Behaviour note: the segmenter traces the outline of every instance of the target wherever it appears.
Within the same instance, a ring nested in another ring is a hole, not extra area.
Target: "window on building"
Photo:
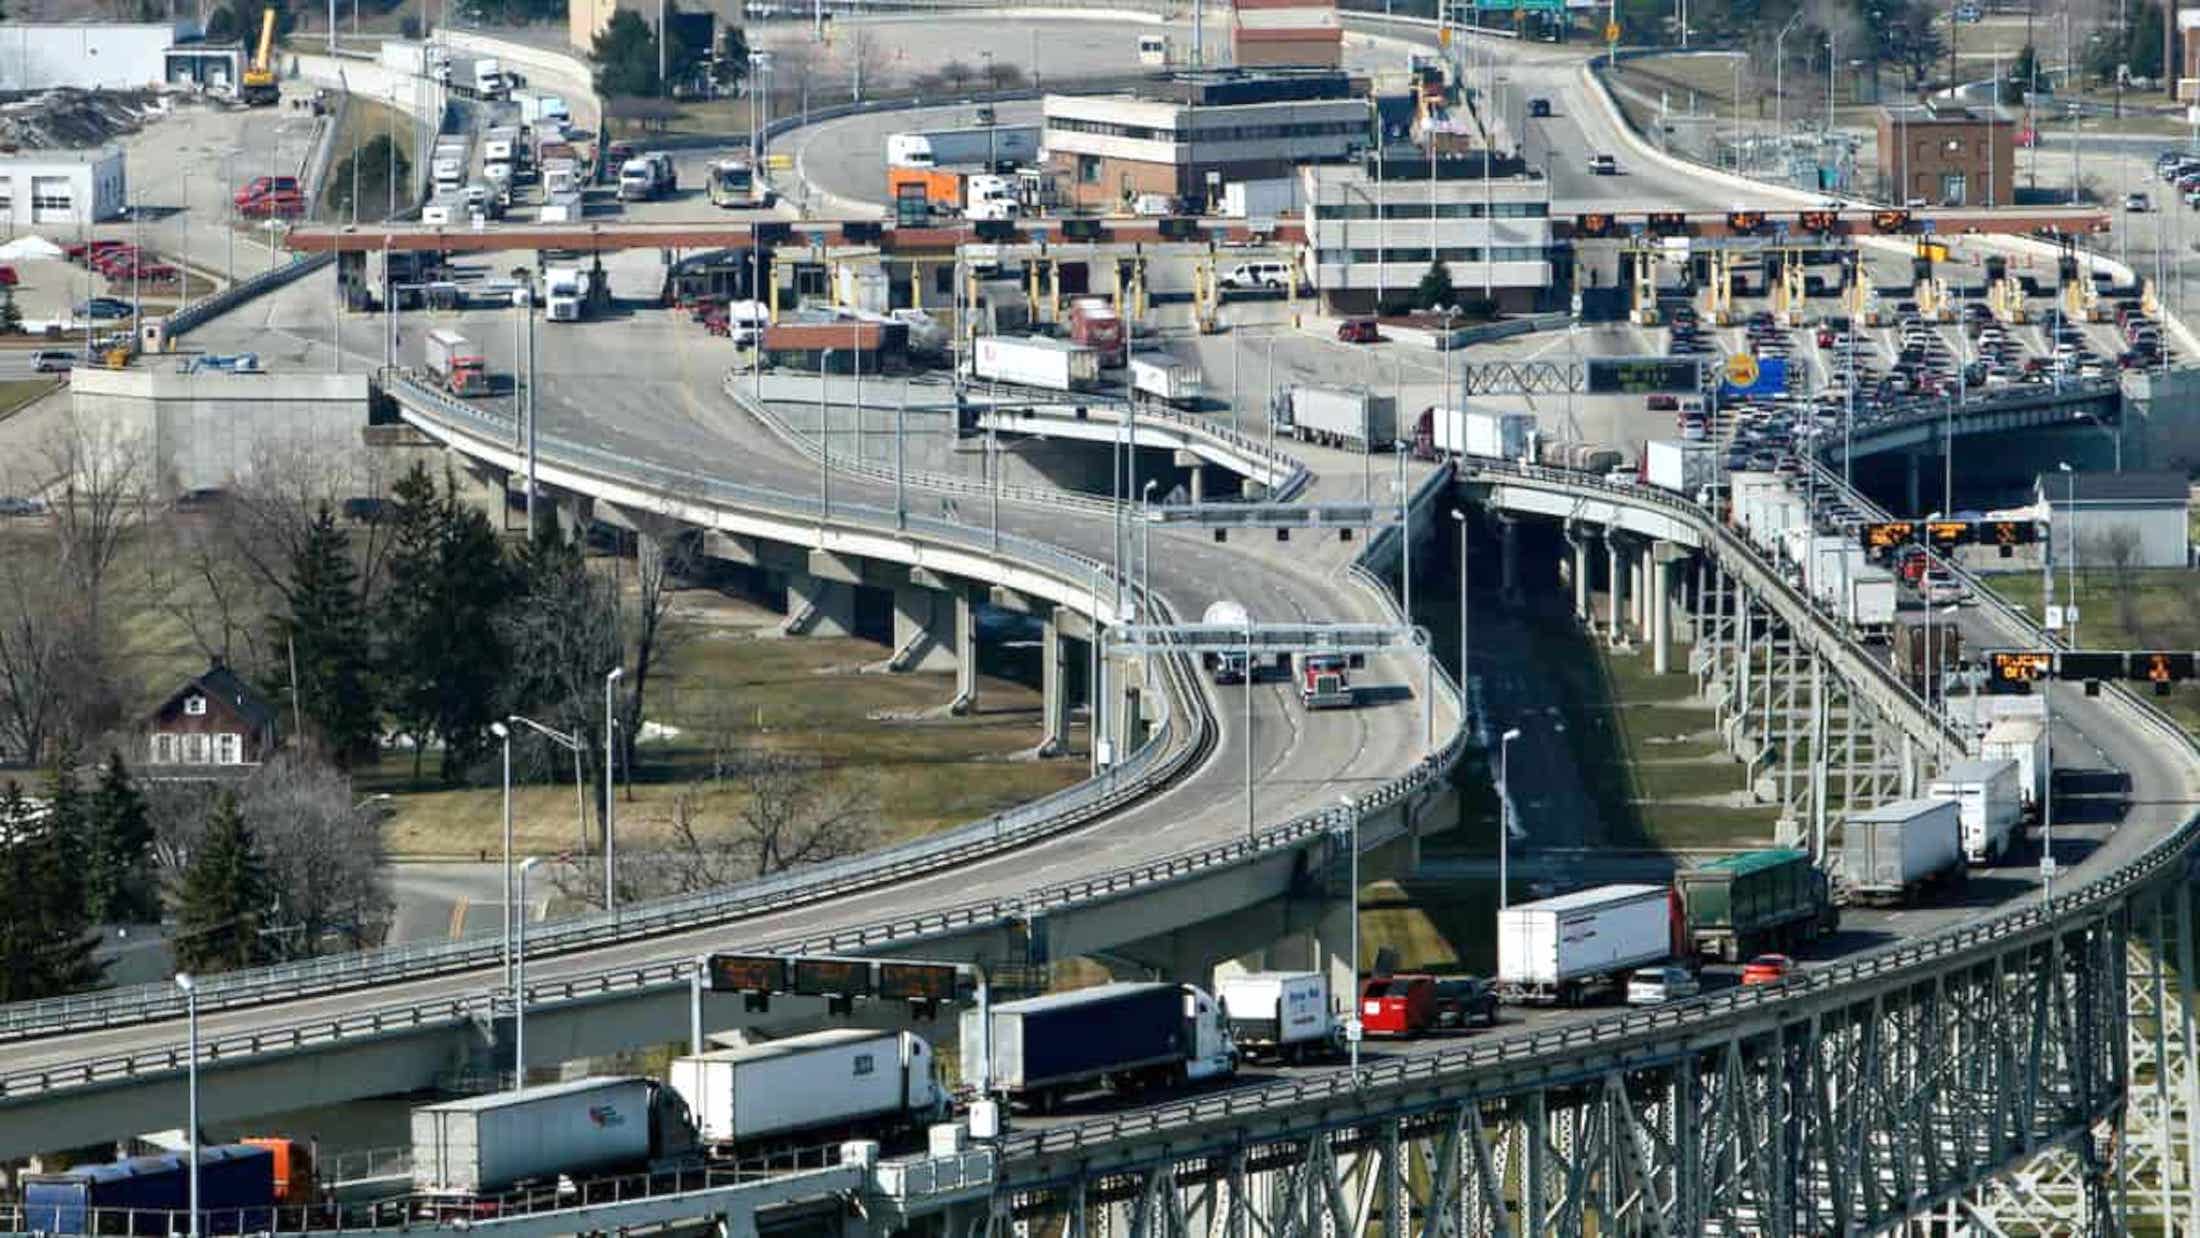
[[[240,735],[233,733],[223,733],[215,736],[215,763],[225,765],[236,765],[242,763],[242,744]]]
[[[1940,178],[1940,202],[1945,205],[1964,205],[1966,201],[1967,179],[1964,173],[1943,173]]]
[[[1102,161],[1100,157],[1091,155],[1078,155],[1076,168],[1077,178],[1080,184],[1099,184],[1102,176]]]
[[[45,210],[66,211],[72,209],[73,198],[67,187],[67,182],[58,178],[39,178],[34,183],[34,193],[33,204],[34,210]]]
[[[207,711],[207,701],[203,696],[193,695],[186,698],[184,704],[184,713],[188,716],[196,717],[205,715]]]
[[[152,748],[151,759],[154,764],[175,764],[177,751],[176,737],[169,733],[157,733],[152,738]]]
[[[181,737],[183,741],[182,763],[198,765],[209,763],[210,749],[209,736],[203,733],[190,733]]]
[[[13,211],[12,196],[12,181],[0,176],[0,215],[12,215]]]

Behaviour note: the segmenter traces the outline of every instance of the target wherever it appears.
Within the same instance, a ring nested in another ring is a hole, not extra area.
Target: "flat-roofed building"
[[[1483,155],[1430,158],[1410,148],[1405,153],[1301,169],[1310,272],[1326,307],[1338,313],[1368,313],[1410,294],[1435,259],[1441,259],[1462,299],[1488,294],[1506,311],[1536,310],[1549,298],[1552,277],[1549,181],[1517,160],[1494,158],[1485,177]]]

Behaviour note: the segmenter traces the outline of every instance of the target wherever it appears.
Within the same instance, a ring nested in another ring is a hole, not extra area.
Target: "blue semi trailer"
[[[189,1191],[188,1154],[162,1153],[24,1178],[21,1191],[28,1229],[41,1233],[158,1235],[188,1232]],[[201,1148],[199,1166],[200,1232],[233,1234],[271,1230],[275,1192],[274,1155],[266,1148],[240,1144]]]

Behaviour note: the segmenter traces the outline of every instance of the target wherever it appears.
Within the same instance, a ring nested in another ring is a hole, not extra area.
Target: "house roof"
[[[216,662],[173,694],[163,703],[159,712],[163,712],[195,688],[208,698],[224,700],[255,728],[276,726],[278,712],[225,664]]]
[[[2176,469],[2116,472],[2100,471],[2077,472],[2068,476],[2075,479],[2075,499],[2081,503],[2130,503],[2185,502],[2190,492],[2190,483],[2185,473]],[[2036,494],[2052,505],[2066,505],[2071,494],[2071,482],[2063,473],[2043,473],[2037,475]]]

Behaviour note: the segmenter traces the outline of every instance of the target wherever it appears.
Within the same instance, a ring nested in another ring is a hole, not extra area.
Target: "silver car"
[[[1699,996],[1702,987],[1698,978],[1684,967],[1668,966],[1639,970],[1633,973],[1628,983],[1626,999],[1628,1004],[1634,1006],[1657,1005]]]

